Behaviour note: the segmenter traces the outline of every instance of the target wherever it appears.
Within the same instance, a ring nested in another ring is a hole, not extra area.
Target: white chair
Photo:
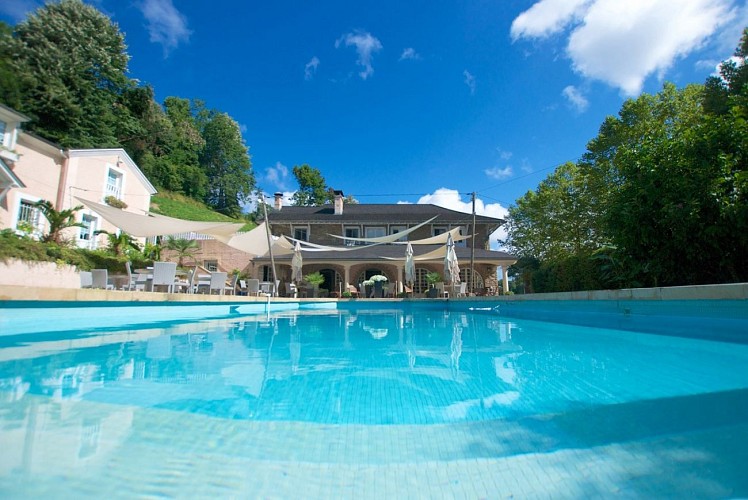
[[[173,293],[176,282],[176,263],[172,262],[154,262],[153,273],[152,290],[157,292],[157,287],[166,287],[167,293]]]
[[[113,285],[109,283],[108,277],[108,273],[107,269],[94,269],[91,271],[92,279],[92,288],[101,289],[114,289]]]
[[[260,279],[248,279],[247,282],[247,296],[259,296],[260,288]]]
[[[195,286],[198,268],[196,267],[189,271],[186,280],[176,280],[175,285],[179,292],[183,289],[184,293],[190,294],[195,293],[196,285]]]
[[[147,275],[143,274],[137,274],[133,275],[132,271],[131,262],[127,261],[125,264],[127,273],[127,282],[122,286],[122,290],[134,291],[132,290],[140,291],[145,290],[147,282]]]
[[[230,283],[225,285],[224,293],[226,294],[235,295],[236,291],[236,287],[238,279],[238,274],[233,274]]]
[[[92,288],[92,273],[89,271],[82,271],[79,273],[80,279],[81,288]]]
[[[467,295],[467,290],[466,292],[467,286],[467,282],[461,282],[459,286],[459,291],[458,289],[457,296],[460,297],[466,297]]]
[[[208,294],[212,294],[214,290],[218,292],[219,295],[224,295],[225,290],[226,286],[227,272],[211,272],[210,285],[209,283]]]
[[[285,283],[285,296],[288,297],[293,298],[297,298],[297,295],[298,291],[296,285],[293,283]]]

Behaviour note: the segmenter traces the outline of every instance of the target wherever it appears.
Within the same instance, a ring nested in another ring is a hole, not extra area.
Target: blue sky
[[[665,80],[681,85],[704,82],[721,60],[730,57],[748,20],[746,2],[733,0],[486,0],[469,2],[389,1],[270,2],[213,0],[93,0],[89,2],[111,17],[125,34],[130,60],[130,76],[154,87],[159,101],[170,95],[204,100],[208,106],[228,113],[241,125],[259,186],[266,192],[293,192],[297,185],[290,170],[303,162],[320,169],[328,184],[366,203],[431,203],[470,212],[470,192],[476,191],[478,213],[501,217],[516,199],[531,190],[559,164],[578,159],[606,116],[617,113],[624,100],[644,92],[657,93]],[[0,3],[0,17],[13,25],[43,2],[36,0],[12,0]]]

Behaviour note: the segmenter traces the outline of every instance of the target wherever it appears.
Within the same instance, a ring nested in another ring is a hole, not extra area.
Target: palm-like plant
[[[195,240],[191,240],[169,236],[166,241],[165,248],[176,253],[178,257],[178,266],[183,268],[183,262],[185,257],[195,258],[196,255],[199,251],[199,245]]]
[[[140,251],[140,247],[136,240],[129,234],[123,231],[118,234],[109,232],[104,230],[95,231],[95,234],[107,234],[108,249],[117,256],[121,257],[126,255],[128,249],[133,249],[138,252]]]
[[[62,230],[72,227],[85,227],[85,225],[75,220],[76,213],[84,207],[81,205],[68,209],[59,211],[55,209],[51,202],[47,200],[41,200],[35,203],[35,206],[49,222],[49,232],[42,237],[42,241],[47,242],[53,242],[57,244],[63,244],[64,242],[62,235]]]

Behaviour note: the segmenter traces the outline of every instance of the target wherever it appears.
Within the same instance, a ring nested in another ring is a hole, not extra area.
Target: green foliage
[[[118,146],[119,129],[133,121],[121,98],[134,83],[126,77],[128,58],[123,35],[111,20],[94,8],[78,0],[62,0],[41,7],[16,26],[13,38],[2,37],[0,53],[11,54],[20,89],[19,109],[34,119],[29,125],[30,129],[62,145],[80,148]]]
[[[324,178],[319,170],[306,164],[293,167],[293,174],[298,182],[299,188],[293,196],[295,206],[318,206],[332,201],[332,190],[327,186]]]
[[[58,211],[53,207],[52,203],[46,200],[41,200],[35,203],[35,206],[49,222],[49,228],[47,233],[41,238],[45,242],[52,242],[60,245],[65,243],[63,239],[62,231],[71,227],[83,227],[83,224],[75,220],[77,211],[84,209],[82,205],[60,211]]]
[[[318,286],[322,284],[325,280],[324,276],[319,272],[314,272],[309,274],[308,274],[303,277],[303,281],[310,284],[314,286]]]
[[[140,246],[135,239],[126,232],[112,233],[102,230],[94,232],[97,234],[107,234],[108,250],[118,257],[129,257],[133,252],[140,252]]]
[[[440,273],[436,272],[428,272],[425,277],[426,281],[429,285],[433,285],[438,282],[442,281],[442,277]]]
[[[72,248],[51,242],[47,243],[28,238],[19,237],[10,229],[0,231],[0,261],[6,262],[10,259],[17,259],[25,261],[61,262],[75,266],[80,270],[101,269],[107,269],[113,273],[125,273],[125,259],[119,258],[106,251]],[[141,258],[131,259],[134,267],[144,267],[151,265],[153,261]]]
[[[191,240],[180,238],[176,238],[172,236],[168,236],[164,246],[165,249],[175,252],[178,258],[178,267],[183,267],[183,260],[188,257],[194,259],[200,249],[199,245],[195,240]]]
[[[200,163],[207,177],[208,183],[208,188],[205,200],[207,205],[219,212],[232,217],[238,217],[242,211],[242,203],[247,202],[255,186],[248,149],[244,143],[237,123],[225,113],[209,112],[207,120],[203,123],[202,134],[206,144],[200,155]]]
[[[106,196],[104,200],[106,204],[115,208],[117,208],[122,209],[127,208],[128,204],[123,201],[115,197],[116,196],[108,195],[110,196]]]
[[[511,269],[519,279],[514,286],[537,292],[612,287],[663,286],[748,281],[748,135],[748,70],[743,59],[748,52],[748,29],[737,51],[738,60],[723,64],[720,78],[710,78],[705,86],[691,85],[680,90],[667,82],[657,95],[643,94],[624,103],[618,115],[606,118],[581,161],[563,166],[543,181],[537,190],[524,196],[510,209],[508,246],[522,259]]]

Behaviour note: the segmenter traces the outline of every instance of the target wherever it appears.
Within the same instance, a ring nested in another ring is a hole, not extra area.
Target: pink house
[[[65,149],[21,129],[21,125],[30,119],[7,107],[0,105],[0,229],[8,228],[38,236],[46,230],[47,221],[33,205],[40,200],[48,200],[59,210],[65,210],[82,204],[75,198],[91,200],[100,203],[116,203],[115,198],[126,205],[124,210],[139,214],[147,213],[150,206],[150,199],[156,190],[140,169],[123,149]],[[85,227],[68,229],[65,235],[79,247],[96,248],[105,242],[105,235],[97,236],[93,233],[99,229],[115,233],[118,229],[89,209],[85,208],[77,212],[77,218]]]

